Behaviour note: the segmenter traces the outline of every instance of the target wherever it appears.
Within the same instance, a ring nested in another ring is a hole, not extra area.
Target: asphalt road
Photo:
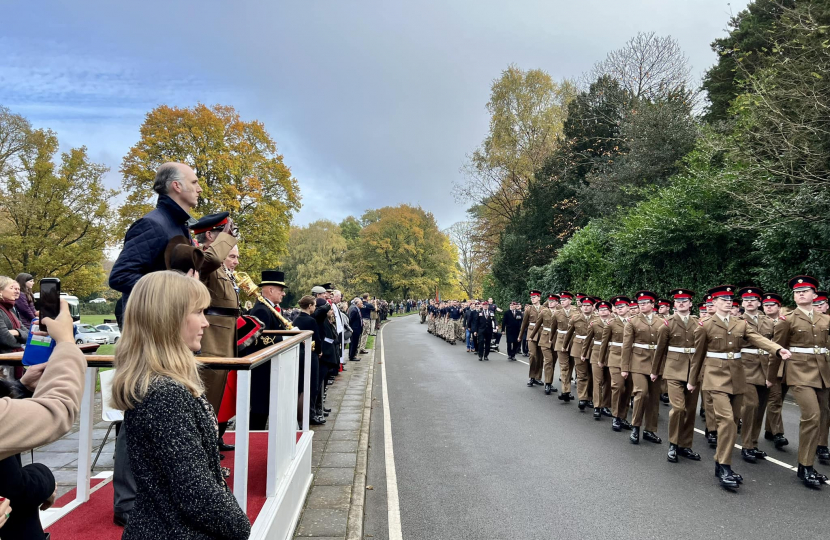
[[[816,491],[804,487],[790,470],[770,462],[744,463],[736,448],[732,468],[744,476],[744,484],[734,493],[720,488],[714,476],[713,452],[699,433],[693,446],[702,456],[700,463],[681,459],[676,465],[666,462],[668,407],[661,404],[659,434],[665,441],[660,446],[643,441],[637,446],[628,443],[628,432],[613,433],[608,417],[596,422],[589,411],[579,412],[575,401],[565,405],[552,394],[546,397],[541,387],[526,388],[528,366],[493,353],[489,362],[479,362],[476,355],[466,353],[463,342],[453,346],[429,334],[413,315],[387,323],[382,331],[402,532],[404,539],[438,539],[631,538],[802,538],[827,534],[830,485]],[[376,365],[369,457],[364,538],[388,539],[381,365]],[[784,464],[796,465],[798,407],[785,403],[785,431],[792,444],[780,451],[762,439],[759,446]]]

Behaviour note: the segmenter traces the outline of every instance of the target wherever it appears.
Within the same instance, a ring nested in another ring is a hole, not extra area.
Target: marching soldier
[[[479,361],[489,361],[490,341],[492,337],[495,324],[492,312],[489,309],[488,303],[484,302],[481,311],[478,312],[474,328],[474,333],[478,340],[478,351]]]
[[[599,316],[589,324],[588,332],[584,343],[582,356],[590,358],[592,376],[594,409],[593,416],[595,420],[600,420],[603,415],[612,417],[611,406],[611,378],[609,369],[607,364],[601,356],[602,335],[606,326],[610,324],[612,318],[610,302],[600,300],[595,305],[595,311]]]
[[[743,409],[741,417],[742,427],[742,445],[741,456],[745,461],[753,463],[768,456],[766,453],[758,448],[758,439],[768,398],[769,390],[766,385],[767,375],[769,364],[769,355],[762,349],[752,348],[747,344],[741,348],[741,361],[743,365],[747,383],[743,401]],[[737,292],[745,312],[742,316],[759,334],[768,339],[773,339],[774,322],[759,311],[762,292],[758,287],[744,287]]]
[[[558,296],[551,293],[548,298],[548,306],[540,310],[539,318],[536,325],[527,338],[537,342],[538,352],[543,356],[543,362],[544,390],[546,395],[550,395],[551,391],[556,392],[556,389],[552,387],[555,360],[553,348],[556,334],[554,333],[555,319],[555,309]]]
[[[827,356],[829,317],[816,311],[812,306],[818,287],[818,281],[810,276],[796,276],[789,281],[797,308],[783,320],[776,323],[774,335],[777,342],[788,348],[792,355],[791,361],[784,362],[782,384],[786,384],[791,390],[801,411],[797,475],[808,487],[819,487],[828,478],[814,470],[813,464],[820,441],[827,442],[827,433],[821,433],[828,410],[828,388],[830,384],[830,366]],[[781,359],[774,357],[770,359],[768,387],[779,378],[780,359],[787,360],[788,356],[782,354]]]
[[[699,454],[692,450],[696,409],[699,397],[699,385],[695,384],[693,390],[688,389],[690,367],[694,349],[694,331],[698,321],[696,317],[690,314],[694,292],[687,289],[674,289],[670,294],[674,300],[675,314],[665,320],[658,330],[657,343],[652,362],[652,374],[660,375],[666,381],[671,408],[669,415],[669,448],[667,456],[668,462],[678,463],[678,456],[697,461],[701,459]]]
[[[576,371],[577,380],[578,410],[584,410],[586,406],[593,408],[595,404],[592,400],[592,377],[590,359],[588,354],[589,349],[584,347],[586,343],[590,325],[592,321],[594,299],[583,294],[579,301],[581,313],[577,313],[571,318],[570,325],[565,336],[565,347],[569,352],[570,360]],[[582,353],[585,348],[585,354]]]
[[[523,316],[518,303],[514,301],[510,303],[510,309],[504,315],[502,325],[506,334],[507,344],[507,353],[509,361],[516,361],[515,356],[520,346],[519,341]]]
[[[623,377],[621,368],[622,348],[625,328],[628,322],[630,299],[624,296],[615,296],[610,301],[616,312],[614,316],[609,323],[603,330],[600,349],[600,357],[608,367],[611,378],[611,396],[612,430],[618,432],[624,429],[631,430],[633,426],[627,421],[627,417],[630,404],[630,399],[633,388],[631,378]]]
[[[530,359],[529,366],[529,381],[526,386],[531,387],[535,384],[541,385],[542,371],[542,364],[541,355],[537,348],[538,336],[536,340],[531,338],[531,334],[539,322],[541,307],[539,303],[540,301],[541,292],[537,290],[530,290],[531,305],[526,308],[523,317],[520,335],[524,334],[527,330],[528,335],[527,339],[528,343]]]
[[[776,449],[780,449],[788,445],[788,441],[784,435],[784,429],[782,417],[783,397],[786,392],[782,385],[779,379],[769,387],[766,414],[764,439],[772,441]],[[780,312],[783,299],[780,295],[770,292],[765,292],[763,296],[763,307],[765,315],[776,325],[783,319]]]
[[[723,487],[733,489],[743,482],[743,477],[731,470],[732,452],[737,434],[737,424],[746,384],[740,349],[743,338],[753,346],[785,359],[790,358],[790,352],[756,332],[752,326],[740,318],[731,316],[732,298],[735,289],[730,285],[724,285],[708,290],[712,296],[716,313],[705,322],[700,322],[695,330],[695,348],[689,380],[695,382],[703,370],[702,388],[710,392],[718,430],[715,474]],[[696,387],[690,382],[686,387],[692,392]]]
[[[701,398],[700,416],[704,419],[705,425],[705,437],[710,447],[713,448],[717,446],[717,429],[712,402],[709,392],[701,388],[700,392]],[[711,295],[707,295],[706,300],[699,305],[700,314],[699,318],[700,322],[707,320],[714,311]],[[702,385],[702,378],[703,374],[701,370],[700,380],[698,380],[698,386]]]
[[[555,314],[555,322],[556,338],[554,347],[560,366],[560,379],[562,387],[562,392],[557,399],[567,402],[571,401],[573,397],[570,391],[571,387],[571,380],[574,363],[570,357],[569,352],[566,346],[566,336],[570,327],[572,314],[571,305],[574,295],[568,291],[564,291],[559,294],[561,309],[557,310]]]
[[[656,433],[659,411],[659,398],[660,390],[659,375],[652,373],[653,352],[656,347],[658,326],[663,321],[652,311],[657,300],[657,295],[650,291],[640,290],[636,294],[640,314],[629,319],[623,339],[621,368],[623,377],[632,377],[634,402],[634,409],[632,421],[633,429],[629,439],[632,444],[639,444],[640,428],[644,421],[643,439],[659,444],[663,441]]]

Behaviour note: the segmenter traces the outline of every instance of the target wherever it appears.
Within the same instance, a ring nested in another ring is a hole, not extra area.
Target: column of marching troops
[[[668,462],[676,463],[681,458],[698,461],[702,458],[692,448],[696,410],[702,397],[701,416],[705,417],[707,442],[715,449],[715,476],[723,487],[735,490],[744,479],[732,469],[732,454],[739,432],[742,439],[741,457],[752,464],[768,456],[757,447],[762,425],[766,416],[765,436],[778,450],[788,445],[781,416],[784,397],[789,391],[801,410],[797,476],[807,487],[818,488],[829,479],[814,468],[815,459],[829,463],[828,436],[830,429],[830,376],[828,296],[812,276],[799,275],[789,281],[796,307],[787,311],[782,296],[753,287],[718,286],[708,290],[704,302],[698,303],[699,316],[692,315],[694,291],[679,288],[671,291],[671,302],[646,289],[636,292],[633,299],[619,294],[607,301],[566,291],[549,295],[543,306],[540,291],[530,290],[530,304],[521,310],[521,302],[512,302],[504,317],[509,360],[514,360],[520,344],[526,339],[529,362],[529,387],[544,386],[545,395],[558,392],[553,386],[554,366],[559,361],[561,389],[558,399],[566,403],[576,399],[580,410],[592,408],[595,421],[610,416],[612,431],[630,430],[630,443],[663,443],[656,432],[661,399],[670,404]],[[464,338],[463,307],[456,302],[441,304],[432,301],[421,309],[422,322],[428,318],[430,332],[452,343]],[[577,397],[570,392],[574,373]]]

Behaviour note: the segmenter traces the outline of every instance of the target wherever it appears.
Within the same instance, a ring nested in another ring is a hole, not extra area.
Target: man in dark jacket
[[[134,285],[146,274],[165,269],[164,253],[168,243],[173,237],[181,235],[191,239],[188,222],[191,218],[189,211],[196,207],[202,189],[194,171],[188,165],[181,163],[166,163],[157,170],[153,189],[158,195],[157,207],[131,225],[126,234],[123,248],[110,273],[109,284],[111,288],[122,293],[124,308]],[[122,312],[116,315],[119,327],[123,328]]]
[[[153,188],[158,195],[157,207],[131,225],[126,234],[123,248],[112,268],[109,280],[110,287],[122,293],[121,304],[123,308],[115,313],[119,327],[123,329],[122,314],[134,285],[145,275],[156,271],[165,270],[166,266],[164,254],[169,241],[176,236],[191,238],[188,222],[191,218],[188,212],[195,208],[202,189],[195,173],[188,165],[181,163],[165,163],[157,170]],[[125,435],[121,429],[117,429],[113,483],[114,493],[114,522],[120,526],[124,526],[133,507],[135,498],[135,482],[129,466]]]
[[[313,349],[311,355],[311,367],[310,382],[311,386],[310,397],[310,424],[315,425],[324,425],[326,421],[323,415],[323,410],[317,410],[317,405],[321,391],[319,371],[320,356],[323,340],[319,326],[312,314],[316,309],[316,300],[311,296],[303,296],[298,303],[300,310],[294,321],[295,328],[299,330],[309,330],[314,332],[313,343]],[[304,358],[304,344],[301,344],[300,351],[300,359]]]
[[[519,348],[519,335],[521,327],[523,315],[517,302],[511,302],[510,309],[504,314],[502,327],[507,334],[507,350],[508,360],[512,361],[516,360],[515,356]]]
[[[480,306],[479,302],[472,303],[467,314],[467,327],[470,333],[471,347],[470,352],[474,352],[478,350],[478,339],[476,335],[476,328]]]
[[[349,324],[353,332],[351,337],[349,349],[349,360],[353,361],[357,361],[361,360],[358,356],[360,341],[363,329],[363,321],[361,315],[362,302],[359,298],[355,298],[352,302],[347,314],[348,314]]]
[[[494,327],[495,324],[492,312],[488,308],[486,303],[482,306],[482,310],[478,312],[475,324],[475,332],[478,342],[478,350],[479,360],[489,360],[490,345],[490,341],[493,335]]]

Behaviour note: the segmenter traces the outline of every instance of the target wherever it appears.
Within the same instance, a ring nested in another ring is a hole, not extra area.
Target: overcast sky
[[[159,104],[186,106],[220,103],[235,106],[245,119],[263,120],[300,185],[303,207],[294,220],[300,225],[323,217],[335,220],[376,207],[407,202],[433,212],[443,228],[464,217],[465,207],[452,200],[451,188],[467,155],[485,138],[489,119],[485,108],[491,83],[511,62],[524,69],[543,68],[556,79],[576,77],[641,30],[675,37],[684,49],[697,77],[716,60],[709,42],[724,34],[728,17],[746,7],[744,1],[703,0],[549,1],[427,0],[396,2],[367,0],[101,1],[88,0],[35,2],[3,1],[4,28],[0,40],[0,103],[28,117],[36,126],[53,128],[64,147],[86,145],[93,159],[110,167],[107,184],[118,188],[120,159],[135,142],[145,114]]]

